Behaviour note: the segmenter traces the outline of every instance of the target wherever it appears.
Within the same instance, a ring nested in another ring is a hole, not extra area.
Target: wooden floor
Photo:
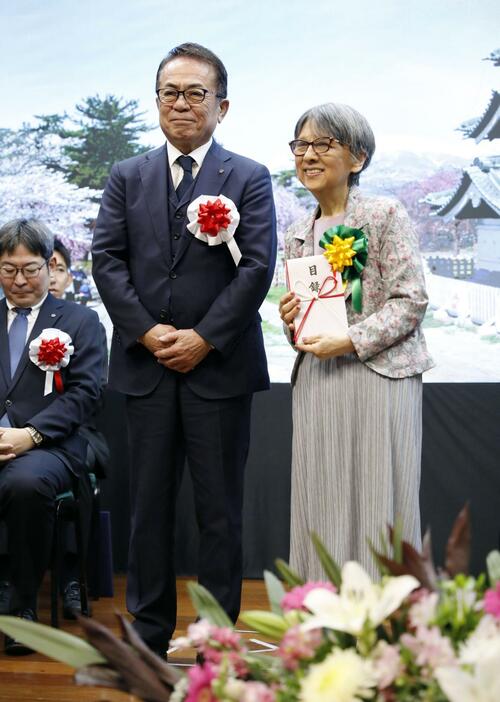
[[[101,688],[75,686],[72,681],[73,669],[37,654],[17,658],[6,656],[3,652],[3,636],[0,634],[0,702],[20,701],[25,702],[138,702],[136,697],[118,691]],[[125,602],[125,578],[119,575],[115,580],[115,598],[102,598],[92,604],[94,618],[117,632],[114,612],[126,613]],[[267,609],[267,599],[263,581],[257,580],[244,581],[243,590],[242,609]],[[178,627],[174,636],[184,635],[187,627],[194,620],[195,614],[186,592],[186,579],[178,579]],[[45,585],[40,596],[38,615],[41,622],[48,624],[50,619],[48,589]],[[169,655],[169,661],[186,667],[194,662],[194,651],[175,651]],[[81,630],[77,622],[67,622],[61,619],[61,628],[76,635],[81,635]],[[245,635],[252,640],[257,650],[261,643],[253,638],[249,632]]]

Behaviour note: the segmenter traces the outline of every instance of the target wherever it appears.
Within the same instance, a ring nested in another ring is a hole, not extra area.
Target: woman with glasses
[[[375,149],[374,135],[366,119],[350,106],[330,103],[309,109],[297,122],[291,148],[295,158],[297,177],[318,202],[313,212],[292,225],[285,235],[285,258],[297,258],[325,253],[325,231],[331,236],[343,232],[362,242],[368,255],[359,258],[359,283],[348,282],[344,290],[348,327],[346,334],[327,333],[301,340],[292,376],[294,429],[292,471],[291,544],[290,565],[304,577],[318,579],[324,576],[308,533],[316,532],[339,563],[358,559],[373,575],[377,572],[367,541],[380,545],[380,532],[400,518],[404,537],[418,548],[421,540],[419,506],[422,419],[421,414],[422,395],[421,374],[433,365],[420,327],[428,303],[416,235],[403,205],[390,198],[365,196],[358,187],[360,174],[369,164]],[[293,344],[294,322],[302,301],[293,289],[280,299],[280,314]],[[341,225],[352,230],[335,229]]]

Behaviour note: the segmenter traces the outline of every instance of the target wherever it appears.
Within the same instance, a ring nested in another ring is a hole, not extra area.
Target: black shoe
[[[15,656],[20,656],[34,653],[34,651],[28,647],[14,639],[6,635],[4,648],[5,654]],[[13,616],[17,616],[26,620],[36,622],[37,618],[35,610],[28,608],[13,613]]]
[[[0,583],[0,615],[8,615],[10,612],[10,582],[3,580]]]
[[[76,615],[82,615],[80,586],[78,581],[73,580],[68,582],[63,593],[63,616],[65,620],[76,620]]]
[[[163,661],[168,662],[168,655],[166,650],[165,649],[151,648],[151,651],[161,658]]]

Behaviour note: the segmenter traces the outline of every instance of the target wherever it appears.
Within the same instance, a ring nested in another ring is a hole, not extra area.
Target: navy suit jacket
[[[5,299],[0,302],[0,413],[7,412],[12,427],[24,427],[27,423],[33,426],[46,438],[43,448],[59,456],[71,471],[78,473],[84,466],[88,444],[77,432],[78,428],[89,420],[101,393],[103,358],[102,340],[97,313],[92,310],[68,301],[56,299],[49,293],[41,308],[14,376],[11,380],[9,350],[7,330],[7,307]],[[38,336],[46,328],[55,328],[65,332],[71,337],[74,350],[67,367],[61,370],[64,392],[59,394],[54,387],[52,392],[44,396],[45,373],[29,359],[28,349],[30,341]]]
[[[168,160],[165,146],[114,165],[104,192],[93,241],[93,273],[102,298],[115,326],[111,352],[109,384],[116,390],[138,396],[150,393],[156,386],[165,370],[150,352],[137,342],[138,337],[158,323],[169,323],[179,329],[193,328],[206,340],[215,347],[199,365],[184,377],[194,393],[209,399],[231,397],[269,388],[269,379],[258,310],[271,283],[276,257],[276,227],[270,175],[265,167],[251,160],[230,152],[213,142],[198,173],[190,201],[201,195],[224,195],[234,202],[240,214],[240,223],[234,236],[243,255],[237,268],[226,245],[210,246],[198,240],[186,228],[186,218],[174,259],[171,254],[167,194],[168,188]]]

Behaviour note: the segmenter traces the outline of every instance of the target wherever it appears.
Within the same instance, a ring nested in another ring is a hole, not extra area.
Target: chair
[[[62,537],[64,525],[70,521],[75,525],[76,546],[79,575],[79,581],[82,615],[90,616],[87,582],[87,548],[84,542],[84,531],[83,522],[84,518],[79,499],[79,481],[75,477],[72,489],[56,496],[55,503],[55,515],[51,561],[50,565],[51,575],[51,625],[57,629],[59,625],[58,597],[62,571],[63,547],[64,542]]]

